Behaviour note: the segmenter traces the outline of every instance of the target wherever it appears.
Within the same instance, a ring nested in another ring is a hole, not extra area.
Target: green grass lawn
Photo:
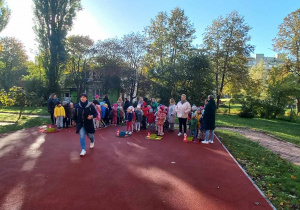
[[[286,141],[296,144],[300,146],[300,124],[281,120],[275,120],[277,119],[272,120],[260,118],[255,118],[251,119],[245,118],[241,118],[235,115],[227,115],[217,114],[216,119],[216,125],[218,126],[235,127],[243,127],[252,129],[264,132],[279,138]]]
[[[257,143],[253,142],[239,134],[233,132],[221,130],[216,130],[216,133],[221,140],[232,154],[247,172],[254,181],[270,200],[277,209],[300,209],[300,167],[296,166],[288,161],[281,158],[269,150],[261,146]]]
[[[50,117],[48,118],[43,118],[37,117],[31,118],[23,116],[18,122],[19,123],[12,124],[10,125],[0,126],[0,133],[5,133],[18,130],[22,130],[21,129],[33,127],[51,123]]]
[[[9,114],[2,114],[1,112],[0,117],[0,121],[5,122],[13,122],[17,121],[18,117],[18,115],[16,114],[13,115]]]
[[[42,107],[38,108],[34,107],[25,107],[23,111],[24,114],[30,114],[45,115],[49,115],[47,107]],[[19,113],[20,109],[19,107],[0,107],[0,112],[17,113]]]

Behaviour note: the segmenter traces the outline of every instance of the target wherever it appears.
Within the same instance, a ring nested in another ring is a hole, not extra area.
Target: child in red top
[[[155,116],[153,112],[153,111],[152,107],[149,111],[148,117],[146,118],[148,118],[149,128],[150,132],[155,132]]]
[[[164,109],[164,106],[161,106],[156,115],[158,126],[158,135],[162,135],[160,136],[164,135],[163,130],[163,126],[165,121],[166,115],[166,113]]]

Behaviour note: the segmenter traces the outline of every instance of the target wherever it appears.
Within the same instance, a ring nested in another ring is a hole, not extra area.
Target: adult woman
[[[204,122],[204,126],[206,134],[205,139],[205,140],[201,142],[205,144],[211,143],[215,143],[213,142],[215,125],[216,106],[215,102],[214,97],[213,95],[209,95],[208,98],[208,102],[205,106],[205,110],[203,118]],[[209,131],[211,135],[210,137],[210,140],[208,140],[209,138]]]
[[[80,101],[75,107],[74,121],[76,121],[77,128],[76,129],[76,133],[80,133],[80,142],[82,150],[80,154],[80,156],[84,156],[86,154],[85,139],[85,135],[88,135],[89,138],[91,143],[90,144],[90,148],[94,148],[94,137],[95,129],[93,121],[94,120],[92,119],[97,117],[97,112],[94,106],[88,101],[88,97],[87,94],[83,93],[82,95],[81,93]]]
[[[127,110],[130,105],[131,105],[128,99],[126,98],[124,99],[125,101],[123,108],[124,112],[125,112],[125,116],[126,116]]]
[[[171,97],[170,102],[168,114],[168,121],[170,125],[170,130],[168,131],[173,132],[174,130],[174,126],[176,115],[176,113],[175,108],[176,108],[175,104],[175,100],[172,98]]]
[[[50,113],[52,124],[55,125],[54,110],[58,102],[57,96],[54,92],[49,98],[47,103],[48,105],[48,112]]]
[[[178,102],[175,108],[177,115],[177,116],[179,120],[179,131],[178,136],[181,136],[182,134],[182,125],[184,128],[184,135],[186,135],[186,128],[188,115],[191,110],[191,106],[189,102],[186,100],[186,96],[187,95],[183,94],[181,96],[181,101]]]
[[[103,100],[108,106],[109,110],[111,110],[111,105],[107,95],[106,94]]]

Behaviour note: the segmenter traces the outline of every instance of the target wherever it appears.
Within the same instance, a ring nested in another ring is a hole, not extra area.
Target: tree
[[[217,107],[219,107],[220,99],[223,94],[224,87],[231,82],[231,85],[243,85],[246,77],[248,73],[247,62],[247,58],[254,49],[253,45],[247,43],[252,39],[249,35],[249,31],[251,28],[245,23],[244,18],[235,11],[227,15],[225,18],[221,16],[216,20],[214,20],[212,25],[207,28],[204,37],[204,47],[208,54],[211,59],[212,66],[215,76],[215,80],[217,100]]]
[[[5,2],[4,0],[0,0],[0,32],[7,26],[11,13],[10,9],[6,6],[5,7]]]
[[[122,53],[124,57],[126,62],[128,63],[130,67],[126,72],[123,79],[123,84],[125,84],[123,88],[125,91],[125,86],[126,88],[126,92],[129,96],[130,100],[130,102],[137,97],[142,80],[143,76],[143,59],[145,55],[146,51],[146,46],[145,37],[139,33],[132,33],[127,35],[126,35],[121,39]]]
[[[8,92],[10,88],[16,85],[20,82],[22,75],[26,74],[26,66],[27,56],[24,47],[22,43],[16,39],[12,37],[5,37],[0,39],[0,43],[2,46],[2,50],[0,54],[0,83],[1,87],[5,89]]]
[[[148,56],[147,56],[151,63],[164,67],[164,65],[175,65],[178,60],[183,56],[188,54],[192,47],[191,43],[195,38],[195,30],[193,24],[191,24],[188,18],[185,14],[183,10],[177,7],[173,10],[171,10],[171,15],[165,12],[161,12],[156,16],[154,20],[152,18],[150,26],[146,27],[145,30],[148,42]]]
[[[66,54],[65,47],[66,37],[68,32],[71,28],[77,11],[81,10],[81,0],[33,0],[34,4],[35,25],[34,29],[38,39],[39,43],[39,47],[41,52],[44,56],[44,68],[46,72],[48,80],[49,92],[57,92],[59,88],[59,77],[61,65],[66,61]]]
[[[279,31],[276,38],[273,40],[274,42],[273,46],[275,51],[286,53],[287,57],[285,60],[286,62],[285,67],[290,71],[296,75],[297,75],[298,79],[298,84],[300,84],[300,9],[298,9],[294,12],[293,12],[286,17],[285,17],[283,22],[279,27]],[[297,106],[297,114],[299,113],[300,109],[300,98],[299,96],[296,100]]]
[[[92,61],[92,54],[91,47],[93,46],[94,42],[87,36],[74,35],[67,38],[67,47],[68,59],[66,67],[66,73],[69,81],[70,80],[71,81],[71,85],[75,85],[77,90],[77,98],[79,99],[80,95],[84,90],[88,83],[89,76],[91,72],[93,64]]]

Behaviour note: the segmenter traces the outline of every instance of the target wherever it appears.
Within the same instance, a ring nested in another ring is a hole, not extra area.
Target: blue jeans
[[[92,144],[94,141],[94,134],[88,133],[86,131],[84,127],[82,127],[79,132],[80,136],[80,142],[81,148],[85,150],[86,148],[85,139],[85,135],[87,134]]]
[[[210,140],[213,141],[214,137],[214,130],[210,130],[206,130],[206,134],[205,139],[207,142],[209,138],[209,131],[211,132]]]

